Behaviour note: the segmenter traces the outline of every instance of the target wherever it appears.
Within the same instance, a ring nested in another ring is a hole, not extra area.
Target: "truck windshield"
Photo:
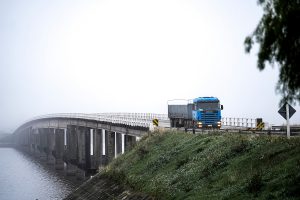
[[[197,109],[210,110],[218,110],[220,108],[219,103],[220,102],[198,102],[197,105]]]

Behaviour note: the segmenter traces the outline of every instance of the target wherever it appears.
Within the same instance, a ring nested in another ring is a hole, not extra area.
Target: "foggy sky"
[[[261,8],[256,5],[256,0],[250,1],[235,0],[231,1],[177,0],[151,0],[147,1],[135,0],[98,0],[84,1],[58,0],[46,1],[30,0],[26,1],[18,0],[0,1],[0,130],[12,131],[24,121],[36,116],[51,113],[147,112],[152,113],[167,113],[167,99],[190,99],[202,96],[214,96],[219,98],[224,107],[223,116],[228,117],[262,118],[270,124],[283,124],[285,120],[277,113],[280,96],[274,91],[278,78],[278,67],[268,67],[261,73],[256,66],[256,49],[249,55],[244,52],[243,39],[254,30],[262,14]],[[294,106],[297,111],[290,122],[300,124],[300,106]]]

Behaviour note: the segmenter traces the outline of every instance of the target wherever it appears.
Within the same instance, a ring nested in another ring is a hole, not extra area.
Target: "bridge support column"
[[[69,177],[70,176],[76,175],[77,171],[77,157],[78,146],[77,127],[73,125],[68,125],[67,128],[67,150],[66,156],[65,160],[67,164],[66,173]]]
[[[48,128],[47,130],[46,128],[47,142],[47,164],[54,165],[55,163],[55,158],[53,154],[54,153],[55,145],[55,136],[54,129],[52,128]]]
[[[107,145],[108,145],[106,149],[107,149],[107,153],[106,156],[107,154],[108,163],[112,161],[113,159],[114,157],[115,159],[115,132],[107,131]]]
[[[28,127],[25,131],[24,138],[24,147],[23,147],[25,152],[29,153],[30,149],[29,151],[29,142],[30,134],[30,130]]]
[[[119,156],[117,155],[122,154],[122,134],[121,133],[117,133],[116,131],[116,156]]]
[[[63,152],[64,154],[64,129],[55,129],[55,169],[61,170],[64,169]]]
[[[34,155],[35,151],[34,144],[35,146],[34,139],[34,129],[31,128],[33,127],[29,127],[28,129],[29,139],[28,137],[29,141],[29,153],[32,155]]]
[[[127,151],[131,149],[136,143],[136,137],[134,136],[126,135],[124,136],[124,140],[125,146],[124,144],[125,148],[125,151]]]
[[[90,169],[90,164],[91,166],[90,159],[90,129],[85,127],[78,127],[77,133],[78,149],[78,164],[79,168],[86,170],[86,169]]]
[[[85,161],[85,132],[84,128],[80,127],[78,127],[76,131],[78,145],[77,148],[77,163],[79,167],[80,168],[84,168],[85,166],[84,167]]]
[[[108,145],[109,147],[108,138],[108,131],[104,129],[102,131],[103,140],[102,143],[102,149],[103,151],[101,157],[101,166],[106,166],[108,163]]]
[[[26,128],[24,131],[23,137],[24,135],[23,142],[23,151],[27,152],[25,153],[30,153],[30,128]]]
[[[40,140],[40,136],[38,130],[39,129],[33,129],[33,137],[34,145],[33,143],[34,151],[34,156],[37,158],[41,157],[40,156],[39,146]]]
[[[101,164],[102,150],[103,146],[102,145],[103,141],[102,140],[102,129],[94,129],[93,138],[93,155],[92,168],[96,169],[97,170]]]
[[[74,165],[77,164],[77,152],[78,148],[77,135],[77,127],[72,125],[68,125],[67,128],[67,152],[66,161],[68,164],[70,163]]]
[[[46,129],[44,128],[39,128],[38,130],[40,141],[39,147],[38,147],[40,154],[40,159],[43,161],[47,161],[47,136]]]
[[[86,170],[90,171],[91,169],[91,131],[93,131],[89,128],[86,128],[85,135],[85,170]]]
[[[19,146],[18,144],[18,148],[22,149],[23,151],[22,147],[23,148],[24,139],[25,131],[24,130],[20,131],[20,132],[17,138]]]
[[[76,127],[77,144],[77,164],[76,175],[77,179],[81,180],[84,179],[85,175],[86,163],[86,138],[87,140],[86,136],[89,129],[88,129],[85,127]]]

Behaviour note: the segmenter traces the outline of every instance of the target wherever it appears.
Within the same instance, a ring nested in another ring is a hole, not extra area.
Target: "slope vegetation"
[[[253,198],[266,199],[300,199],[300,138],[293,138],[289,140],[283,137],[227,134],[194,135],[176,132],[170,132],[166,133],[156,133],[143,138],[132,150],[114,160],[101,174],[108,177],[122,185],[128,187],[137,192],[145,193],[157,199],[249,199]]]
[[[165,133],[155,133],[143,138],[134,148],[117,158],[100,173],[73,193],[66,199],[183,199],[300,199],[300,138],[293,138],[289,140],[283,137],[230,134],[219,134],[195,135],[177,132],[169,132]]]

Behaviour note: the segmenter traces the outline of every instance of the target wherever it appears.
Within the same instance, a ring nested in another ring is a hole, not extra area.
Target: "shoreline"
[[[10,143],[0,143],[0,148],[13,148],[16,146],[14,144]]]

